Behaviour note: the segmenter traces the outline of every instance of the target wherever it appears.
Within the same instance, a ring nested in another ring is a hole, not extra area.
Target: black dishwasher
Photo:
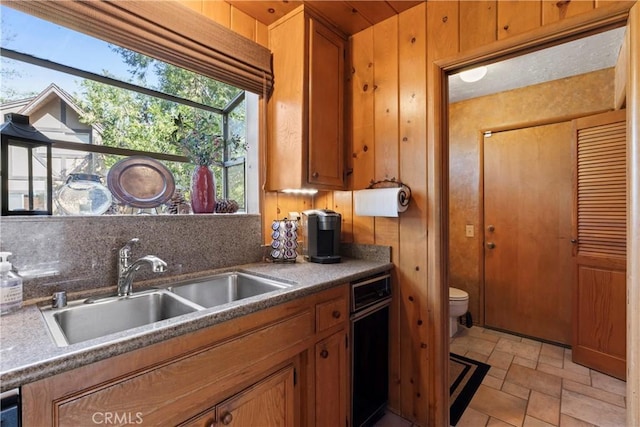
[[[356,427],[373,425],[384,413],[388,400],[389,311],[391,300],[391,282],[389,274],[378,276],[351,283],[351,337],[352,345],[351,349],[352,387],[352,425]]]

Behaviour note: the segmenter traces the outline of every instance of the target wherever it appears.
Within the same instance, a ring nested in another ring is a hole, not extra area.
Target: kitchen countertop
[[[38,307],[34,305],[25,306],[21,311],[0,317],[0,392],[56,374],[204,328],[342,284],[392,269],[394,264],[381,260],[352,259],[343,257],[342,262],[335,264],[320,264],[301,261],[294,263],[267,263],[247,264],[219,270],[198,273],[183,277],[177,276],[170,278],[171,282],[198,277],[202,277],[226,271],[242,271],[291,283],[290,287],[169,319],[102,337],[63,347],[56,346]],[[169,279],[159,281],[158,286],[169,284]],[[134,294],[137,287],[134,282]]]

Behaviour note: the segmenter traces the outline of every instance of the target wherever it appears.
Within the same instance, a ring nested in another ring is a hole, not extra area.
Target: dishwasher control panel
[[[353,282],[351,288],[352,293],[351,300],[352,304],[351,308],[351,312],[354,313],[364,309],[386,299],[391,298],[391,278],[389,274],[385,274],[380,276],[364,279],[360,281]]]

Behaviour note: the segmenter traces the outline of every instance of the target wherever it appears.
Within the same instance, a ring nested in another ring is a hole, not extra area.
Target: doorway
[[[571,154],[572,128],[571,121],[491,133],[486,131],[483,138],[484,216],[484,270],[485,326],[567,345],[571,342],[572,253],[571,234],[572,184]]]
[[[503,58],[525,53],[545,45],[555,44],[570,38],[574,38],[626,24],[631,36],[627,89],[628,99],[631,103],[627,106],[629,161],[634,162],[640,158],[640,125],[636,119],[640,114],[638,102],[640,95],[639,51],[635,50],[640,42],[640,7],[636,6],[620,12],[606,10],[591,19],[575,20],[569,25],[546,28],[527,36],[502,41],[492,49],[473,52],[444,60],[436,61],[434,77],[430,81],[428,90],[437,95],[433,102],[433,111],[429,112],[430,133],[428,138],[429,156],[428,167],[436,170],[434,186],[442,192],[442,205],[444,209],[435,221],[436,230],[442,229],[443,243],[439,239],[440,235],[435,236],[435,247],[442,245],[440,250],[433,251],[436,259],[444,258],[443,268],[436,271],[436,287],[438,292],[444,295],[448,286],[448,267],[451,258],[448,251],[447,244],[450,233],[447,216],[449,203],[447,192],[449,185],[447,174],[449,163],[447,156],[449,144],[448,125],[447,75],[462,69],[484,64]],[[629,321],[629,378],[634,379],[627,383],[628,396],[637,396],[640,389],[640,377],[637,373],[640,357],[637,353],[640,323],[632,320],[638,318],[640,295],[640,265],[631,262],[627,280],[629,299],[627,310],[631,317]],[[632,168],[629,175],[631,216],[629,222],[629,238],[640,235],[640,210],[632,211],[640,206],[640,172]],[[640,400],[629,397],[627,422],[640,423]],[[448,311],[448,301],[442,300],[437,303],[438,318],[435,327],[445,328]],[[640,242],[636,240],[629,243],[629,259],[640,259]],[[441,366],[448,356],[448,345],[434,362],[432,366]],[[446,390],[438,390],[436,401],[446,399]]]

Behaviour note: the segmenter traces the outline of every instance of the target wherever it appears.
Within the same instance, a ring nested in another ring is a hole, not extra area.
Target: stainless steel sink
[[[73,302],[64,308],[57,309],[43,308],[42,313],[57,345],[63,346],[80,342],[182,315],[196,311],[203,308],[182,299],[164,290],[155,290],[134,294],[130,296],[104,298],[88,304],[83,300]]]
[[[238,300],[289,287],[289,284],[245,273],[231,272],[178,283],[167,288],[138,292],[128,296],[73,301],[63,308],[40,308],[57,346],[64,346],[126,330]]]
[[[208,277],[174,285],[168,288],[172,292],[201,306],[208,308],[238,300],[281,289],[291,286],[289,284],[249,274],[238,272],[231,272]]]

